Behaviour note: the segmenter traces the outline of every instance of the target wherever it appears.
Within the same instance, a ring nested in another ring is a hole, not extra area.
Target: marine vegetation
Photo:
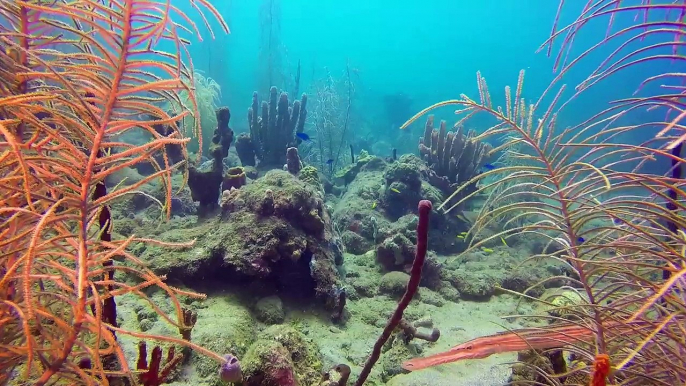
[[[454,106],[462,122],[481,114],[496,118],[498,123],[473,139],[506,138],[493,152],[504,151],[510,163],[479,174],[455,190],[455,197],[473,183],[482,182],[476,190],[453,203],[449,199],[438,209],[448,212],[477,193],[490,195],[469,233],[477,236],[497,218],[509,218],[502,232],[471,238],[470,251],[490,241],[526,232],[549,240],[544,253],[530,257],[534,260],[555,259],[573,268],[569,289],[580,294],[578,301],[557,307],[556,316],[546,316],[550,325],[476,339],[439,354],[406,362],[404,368],[414,370],[468,358],[483,358],[494,353],[532,349],[548,352],[562,348],[575,357],[578,364],[559,374],[551,374],[542,367],[533,368],[548,385],[572,384],[673,385],[686,383],[686,243],[682,165],[684,102],[683,72],[653,74],[640,84],[638,95],[618,101],[579,124],[562,128],[557,119],[565,106],[595,84],[640,63],[660,61],[683,64],[686,58],[680,53],[686,31],[684,2],[632,2],[610,0],[587,2],[581,14],[572,24],[557,30],[557,19],[550,38],[543,47],[551,55],[554,42],[563,43],[556,58],[557,78],[537,101],[524,99],[524,70],[515,89],[505,88],[505,103],[496,106],[483,75],[477,74],[478,100],[465,96],[428,107],[409,120],[404,127],[438,106]],[[660,43],[643,44],[620,56],[616,50],[565,100],[565,86],[556,85],[564,74],[596,48],[611,43],[624,48],[647,37],[660,37]],[[576,57],[568,55],[575,36],[587,22],[603,16],[609,19],[607,34],[600,42]],[[664,121],[620,125],[617,121],[635,111],[646,109],[666,111]],[[668,160],[672,165],[664,174],[652,173],[644,166],[656,160]],[[613,20],[620,15],[631,16],[635,24],[612,33]],[[655,139],[636,145],[619,142],[619,136],[641,137],[647,131]],[[655,82],[664,83],[662,94],[641,96],[640,89]],[[552,276],[519,295],[534,300],[526,292],[557,278]],[[528,197],[525,202],[512,203],[512,196]],[[657,15],[666,15],[664,20],[654,20]]]
[[[172,247],[179,244],[157,242],[132,235],[126,239],[112,240],[109,204],[116,198],[133,191],[152,180],[161,178],[165,187],[167,216],[171,207],[171,173],[186,162],[171,164],[167,152],[168,145],[185,147],[188,141],[176,124],[191,113],[188,109],[171,116],[160,106],[178,102],[181,94],[190,96],[192,112],[198,117],[193,88],[193,69],[185,48],[187,41],[178,34],[182,32],[200,33],[194,25],[179,24],[188,18],[168,1],[127,0],[123,1],[71,0],[40,1],[0,0],[0,90],[0,220],[0,348],[1,385],[9,379],[31,385],[60,384],[107,384],[124,379],[129,384],[159,385],[185,351],[168,349],[166,362],[162,363],[162,349],[156,345],[148,363],[145,342],[165,342],[195,350],[224,364],[225,357],[190,343],[190,331],[197,318],[180,304],[179,297],[202,298],[201,294],[183,291],[168,285],[126,249],[136,242]],[[147,300],[160,317],[179,330],[181,338],[150,335],[118,328],[115,299],[123,294]],[[133,184],[108,190],[104,180],[117,171],[144,162],[161,152],[164,162],[157,166],[158,171]],[[138,362],[134,370],[117,340],[126,334],[140,341]],[[116,141],[115,136],[143,128],[153,139],[139,146]],[[154,286],[166,293],[173,312],[168,315],[142,291]],[[215,9],[205,0],[188,1],[195,10],[219,21],[223,30],[229,30]],[[166,137],[154,129],[157,124],[170,126]],[[160,43],[177,48],[171,53],[157,49]],[[122,280],[124,276],[136,277],[136,281]],[[198,134],[198,120],[193,130]]]
[[[192,84],[194,88],[194,102],[186,91],[181,91],[179,99],[184,105],[179,105],[178,101],[174,101],[169,105],[167,109],[177,112],[181,112],[187,110],[192,111],[193,103],[197,103],[199,118],[199,124],[203,135],[197,137],[198,141],[203,141],[202,153],[209,152],[209,144],[202,139],[207,138],[212,138],[215,129],[217,125],[217,121],[215,112],[221,99],[221,88],[215,80],[196,71],[193,75],[192,80]],[[187,133],[193,133],[198,116],[189,116],[183,120],[183,126]],[[188,147],[190,152],[198,152],[200,148],[198,143],[191,142]]]

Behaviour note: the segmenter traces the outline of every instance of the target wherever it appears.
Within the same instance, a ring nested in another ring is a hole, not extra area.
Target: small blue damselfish
[[[304,141],[310,141],[310,139],[311,139],[309,135],[303,132],[299,132],[295,134],[298,138]]]

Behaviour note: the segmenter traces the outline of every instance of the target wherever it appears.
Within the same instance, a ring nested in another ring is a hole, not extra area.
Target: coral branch
[[[407,307],[414,296],[418,288],[426,255],[428,244],[428,238],[429,216],[432,209],[432,205],[430,201],[426,200],[419,201],[418,210],[419,220],[417,226],[417,243],[415,256],[406,290],[399,302],[393,314],[387,323],[382,333],[377,340],[370,355],[365,364],[354,386],[362,386],[369,375],[374,365],[379,358],[382,348],[402,319],[404,311]]]
[[[241,141],[242,145],[241,158],[243,165],[253,165],[255,156],[261,163],[271,167],[280,167],[284,164],[286,149],[299,143],[295,136],[296,133],[302,133],[304,129],[304,124],[307,117],[307,95],[303,94],[300,101],[295,100],[290,108],[288,96],[284,91],[279,95],[276,87],[271,87],[269,101],[263,101],[260,106],[257,91],[253,95],[252,104],[248,111],[248,120],[250,131],[250,144],[246,143],[247,139],[243,137]]]
[[[429,115],[426,122],[424,136],[419,143],[419,152],[423,159],[431,168],[435,175],[428,176],[433,185],[437,186],[446,193],[450,193],[462,184],[466,183],[479,173],[480,169],[490,159],[489,154],[492,149],[491,145],[474,139],[476,135],[473,130],[465,131],[462,125],[457,126],[457,131],[447,131],[445,120],[440,122],[439,130],[434,129],[434,115]],[[466,195],[476,190],[473,183],[462,195]]]
[[[154,178],[160,178],[167,189],[166,202],[171,202],[171,175],[175,168],[185,163],[187,138],[179,131],[178,123],[191,112],[185,106],[172,117],[156,105],[178,101],[180,92],[186,92],[197,111],[192,83],[192,64],[180,32],[196,30],[192,20],[164,0],[126,0],[111,8],[96,0],[18,1],[0,1],[0,144],[0,348],[0,367],[13,377],[12,381],[41,385],[58,383],[79,384],[106,384],[115,377],[134,383],[128,362],[114,334],[128,333],[117,326],[115,296],[128,294],[149,302],[156,313],[173,325],[189,328],[190,319],[184,322],[177,291],[172,290],[127,250],[133,239],[111,240],[112,219],[107,205],[138,186],[104,189],[107,178],[126,167],[132,167],[161,155]],[[165,291],[177,314],[175,322],[140,290],[153,285]],[[128,144],[116,136],[139,129],[152,137],[146,144]],[[207,0],[191,0],[193,8],[203,7],[218,16]],[[126,273],[135,285],[123,284],[114,272]],[[148,334],[135,334],[138,339],[163,340]],[[161,51],[161,43],[172,49],[168,52]],[[216,361],[224,359],[206,350]],[[194,347],[189,341],[180,344]]]

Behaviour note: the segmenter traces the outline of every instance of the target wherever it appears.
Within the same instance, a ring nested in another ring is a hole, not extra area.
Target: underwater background
[[[586,385],[667,385],[686,382],[684,340],[686,233],[681,147],[666,147],[675,137],[654,138],[672,119],[684,117],[684,65],[681,34],[656,33],[634,40],[636,24],[675,20],[676,29],[686,31],[686,5],[681,2],[622,1],[452,0],[410,1],[216,0],[214,17],[205,1],[124,0],[108,9],[100,0],[56,1],[50,7],[31,1],[18,5],[0,0],[0,62],[0,89],[14,96],[0,96],[0,175],[2,194],[0,219],[14,226],[0,229],[9,247],[0,260],[0,347],[14,347],[13,355],[0,353],[1,386],[32,384],[116,384],[220,386],[389,386]],[[640,11],[603,14],[585,23],[564,42],[565,30],[548,46],[550,33],[576,22],[584,7],[610,9],[622,5]],[[39,45],[34,62],[18,26],[45,23],[29,31],[63,31]],[[35,348],[24,341],[26,327],[15,314],[40,311]],[[111,42],[134,29],[130,44],[141,51],[114,64],[105,52],[131,49]],[[665,94],[674,93],[641,108],[624,98]],[[30,66],[66,75],[42,82]],[[62,356],[61,340],[73,332],[75,350]],[[618,69],[595,85],[589,76],[603,68]],[[59,294],[55,303],[44,302],[33,291]],[[155,21],[165,25],[165,40],[151,32]],[[88,322],[86,333],[71,325],[77,316]],[[28,210],[24,199],[32,193],[40,204]],[[632,60],[646,57],[645,46],[664,60]],[[18,172],[24,155],[34,174]],[[22,7],[54,18],[26,17]],[[176,50],[189,54],[186,62],[172,60]],[[621,39],[597,42],[627,28]],[[44,230],[43,217],[61,226]],[[651,75],[678,74],[645,83]],[[108,28],[109,16],[124,28]],[[35,244],[31,237],[58,241]],[[76,268],[90,260],[83,276]],[[605,109],[617,104],[627,112]]]
[[[394,2],[354,0],[342,3],[301,0],[295,1],[250,1],[228,0],[215,4],[232,28],[231,34],[192,45],[190,49],[196,70],[215,81],[222,90],[218,104],[225,104],[241,114],[250,107],[252,91],[259,90],[266,95],[265,77],[280,89],[291,92],[300,65],[300,92],[311,92],[321,80],[329,77],[338,82],[345,82],[347,69],[351,69],[350,80],[354,88],[352,111],[354,123],[345,136],[354,143],[362,137],[367,141],[356,146],[371,151],[368,142],[382,141],[405,152],[413,151],[415,142],[422,133],[421,123],[401,132],[396,129],[420,109],[436,102],[456,98],[461,92],[472,96],[477,90],[474,74],[478,71],[490,82],[493,100],[502,100],[504,85],[513,85],[521,68],[527,72],[525,97],[538,98],[554,78],[553,68],[555,56],[548,58],[544,52],[535,53],[549,35],[559,3],[533,0],[513,1],[433,1],[429,4],[408,0]],[[585,93],[562,112],[560,122],[573,125],[598,112],[597,106],[634,94],[643,73],[661,73],[675,66],[659,60],[634,66],[605,81],[613,87],[597,86]],[[566,74],[560,82],[568,84],[567,94],[620,45],[612,42],[592,52]],[[598,18],[588,22],[576,36],[569,57],[573,57],[587,49],[608,32],[607,19]],[[585,3],[566,2],[558,24],[564,26],[575,19]],[[619,123],[648,122],[664,112],[655,111],[630,114]],[[652,36],[625,44],[622,53],[661,41],[662,36]],[[615,32],[633,24],[636,17],[628,13],[619,13],[614,20]],[[447,108],[434,112],[438,119],[453,119],[452,109]],[[652,10],[650,20],[662,20],[667,11]],[[246,121],[233,124],[238,131],[248,130]],[[651,136],[647,133],[645,138],[621,138],[639,144]],[[651,84],[642,91],[649,95],[658,86]],[[483,129],[493,122],[483,119]]]

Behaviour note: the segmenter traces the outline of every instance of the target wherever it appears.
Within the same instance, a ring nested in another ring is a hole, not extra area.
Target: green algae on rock
[[[319,354],[319,349],[315,343],[293,328],[286,325],[275,325],[268,328],[259,335],[257,340],[251,345],[243,359],[244,386],[317,386],[321,379],[322,364]]]
[[[327,307],[331,308],[336,304],[335,293],[340,287],[336,265],[342,263],[342,252],[334,235],[329,215],[319,191],[285,171],[273,170],[249,184],[223,197],[221,217],[213,221],[208,221],[188,229],[174,229],[160,235],[163,240],[196,238],[195,246],[182,250],[161,251],[158,247],[147,248],[146,254],[151,266],[157,273],[180,279],[201,278],[244,280],[258,280],[272,283],[282,291],[291,291],[321,299]]]

